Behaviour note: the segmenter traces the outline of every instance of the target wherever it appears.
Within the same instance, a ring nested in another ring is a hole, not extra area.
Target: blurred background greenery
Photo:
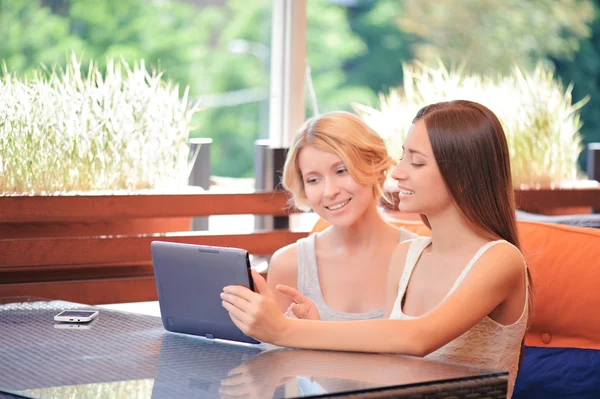
[[[166,78],[179,84],[182,91],[189,85],[191,99],[200,101],[201,111],[194,116],[191,137],[212,137],[212,175],[249,178],[253,173],[254,141],[268,136],[271,0],[0,0],[0,59],[6,64],[3,71],[27,77],[41,64],[64,66],[71,51],[81,58],[83,66],[92,58],[103,68],[107,58],[120,57],[131,64],[142,59],[147,65],[164,71]],[[566,85],[573,83],[573,103],[590,96],[581,112],[583,143],[600,141],[600,114],[596,110],[600,104],[600,0],[311,0],[307,2],[307,53],[320,113],[343,108],[351,111],[353,102],[377,107],[380,94],[403,84],[403,64],[418,60],[427,63],[439,60],[450,66],[462,64],[470,72],[494,76],[510,73],[514,64],[526,71],[541,63]],[[582,155],[579,166],[585,167]],[[309,106],[307,116],[313,112]]]

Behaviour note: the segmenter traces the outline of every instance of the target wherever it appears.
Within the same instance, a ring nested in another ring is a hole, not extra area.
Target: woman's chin
[[[400,203],[397,208],[399,212],[403,213],[404,214],[421,214],[423,213],[423,209],[419,207],[403,205],[404,204]]]

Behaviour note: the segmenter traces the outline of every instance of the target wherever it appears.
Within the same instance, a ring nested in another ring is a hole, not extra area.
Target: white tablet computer
[[[253,289],[248,252],[242,249],[153,241],[151,245],[153,267],[163,325],[167,331],[202,336],[211,339],[222,339],[255,344],[260,342],[242,333],[231,320],[229,314],[223,307],[220,295],[224,287],[230,285],[241,285]]]

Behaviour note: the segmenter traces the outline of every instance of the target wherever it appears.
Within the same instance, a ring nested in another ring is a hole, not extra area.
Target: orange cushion
[[[600,318],[598,314],[600,306],[600,229],[584,228],[545,223],[519,221],[518,225],[523,254],[528,264],[534,285],[533,307],[531,325],[524,342],[530,346],[557,347],[568,347],[600,349]],[[420,222],[387,218],[396,227],[403,227],[420,235],[430,236],[430,230]],[[314,227],[311,234],[322,230],[330,224],[324,220],[319,220]]]
[[[532,322],[524,343],[531,346],[560,347],[570,347],[600,349],[600,318],[598,314],[600,303],[600,230],[545,223],[519,221],[519,232],[523,254],[529,266],[534,286]]]

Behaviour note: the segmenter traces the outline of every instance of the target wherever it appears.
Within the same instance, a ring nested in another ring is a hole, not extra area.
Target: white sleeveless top
[[[349,313],[343,312],[330,308],[325,301],[320,286],[316,256],[316,241],[317,233],[297,241],[297,245],[298,279],[297,284],[298,290],[315,304],[319,312],[321,320],[328,321],[349,321],[354,320],[377,319],[383,318],[383,308],[377,309],[369,312],[359,313]],[[419,236],[408,230],[401,228],[400,233],[399,242],[402,242]]]
[[[518,321],[509,325],[502,325],[487,316],[482,319],[469,330],[437,350],[429,354],[425,358],[470,365],[509,372],[508,391],[507,398],[511,397],[518,370],[522,343],[527,326],[529,308],[528,303],[528,290],[529,282],[526,274],[526,296],[523,311]],[[402,302],[411,276],[415,266],[423,251],[432,242],[430,237],[421,237],[412,241],[409,248],[403,273],[399,282],[398,295],[389,318],[407,320],[418,318],[402,313]],[[487,243],[479,249],[461,273],[448,293],[443,300],[447,298],[460,284],[476,262],[490,247],[500,243],[512,244],[502,240]]]

